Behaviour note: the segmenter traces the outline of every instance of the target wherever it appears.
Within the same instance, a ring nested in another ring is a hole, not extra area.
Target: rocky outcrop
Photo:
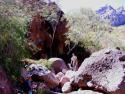
[[[33,9],[41,12],[37,12],[35,16],[34,16],[30,22],[29,27],[29,31],[27,33],[27,37],[29,46],[29,50],[30,49],[32,53],[33,51],[34,57],[37,55],[34,55],[40,53],[39,54],[39,58],[37,57],[38,59],[42,58],[46,58],[45,55],[49,56],[47,57],[54,56],[58,56],[64,54],[66,48],[65,47],[65,42],[66,40],[65,33],[68,32],[67,22],[66,18],[64,18],[63,14],[64,14],[61,10],[56,3],[52,2],[48,4],[41,5],[40,0],[39,1],[37,0],[36,3],[33,3],[32,7],[37,6]]]
[[[68,70],[68,69],[64,61],[65,60],[63,60],[60,58],[51,58],[47,61],[51,62],[51,69],[56,73],[62,72],[64,70]]]
[[[110,92],[112,94],[125,94],[125,89],[124,91],[125,83],[125,72],[124,74],[125,70],[125,60],[123,59],[125,54],[121,51],[118,49],[112,49],[108,48],[110,49],[104,49],[98,52],[93,53],[89,58],[85,59],[81,66],[79,68],[76,74],[77,74],[77,75],[76,79],[77,78],[81,75],[88,74],[86,75],[91,75],[92,77],[92,81],[90,78],[91,83],[92,84],[90,85],[95,87],[95,89],[102,90],[108,92]]]
[[[3,70],[1,66],[0,67],[0,94],[16,94],[12,85],[8,79],[6,74],[4,70]]]
[[[110,48],[104,49],[98,52],[93,53],[89,58],[85,59],[79,68],[78,71],[67,70],[63,67],[65,67],[65,64],[62,59],[57,58],[53,58],[49,59],[49,63],[51,60],[53,67],[52,65],[53,70],[57,72],[57,74],[56,75],[41,64],[39,63],[28,63],[31,65],[28,65],[27,69],[28,71],[27,76],[29,76],[33,77],[33,75],[37,75],[40,81],[50,89],[48,90],[52,90],[54,92],[63,92],[62,94],[68,93],[69,94],[125,94],[124,87],[125,89],[125,55],[118,47],[116,48]],[[59,94],[61,93],[56,93]]]
[[[54,73],[53,73],[45,67],[43,65],[39,64],[32,64],[28,66],[27,69],[27,77],[33,77],[34,75],[38,77],[36,78],[40,78],[39,79],[42,83],[44,81],[46,85],[50,88],[53,88],[59,85],[59,80],[56,78]]]

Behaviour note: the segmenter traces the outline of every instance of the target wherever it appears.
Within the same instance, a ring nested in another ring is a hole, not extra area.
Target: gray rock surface
[[[76,76],[87,74],[92,76],[92,80],[91,80],[97,88],[99,88],[103,90],[105,90],[109,92],[111,92],[111,94],[125,94],[125,89],[124,91],[125,85],[125,63],[124,58],[123,60],[125,54],[121,51],[117,49],[113,49],[107,48],[109,49],[104,49],[98,52],[93,53],[89,58],[85,59],[81,66],[79,68],[76,74],[78,75]],[[122,57],[122,61],[121,59]]]

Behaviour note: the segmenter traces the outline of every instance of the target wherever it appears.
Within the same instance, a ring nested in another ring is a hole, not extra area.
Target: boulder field
[[[85,59],[80,66],[77,71],[73,71],[67,68],[64,61],[61,64],[61,66],[64,66],[60,68],[62,69],[56,70],[56,64],[57,64],[57,67],[60,67],[60,65],[58,65],[58,62],[62,61],[62,59],[57,58],[49,59],[50,61],[57,62],[57,63],[54,63],[53,62],[54,66],[53,71],[57,71],[55,72],[53,72],[45,67],[45,66],[38,64],[29,64],[26,69],[27,70],[27,74],[31,74],[26,76],[31,76],[36,75],[42,80],[40,80],[47,88],[48,92],[52,92],[55,94],[125,94],[125,89],[124,91],[125,85],[125,55],[120,49],[116,48],[107,48],[94,53],[88,58]],[[63,69],[64,67],[64,71]]]

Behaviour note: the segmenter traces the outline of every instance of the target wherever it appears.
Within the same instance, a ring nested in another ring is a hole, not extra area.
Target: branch
[[[69,48],[69,52],[68,50],[67,55],[69,55],[73,49],[77,46],[76,42],[70,50]]]

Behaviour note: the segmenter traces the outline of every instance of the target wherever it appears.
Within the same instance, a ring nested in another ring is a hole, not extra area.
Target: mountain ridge
[[[114,8],[110,5],[106,5],[102,7],[96,11],[102,19],[106,19],[107,20],[111,23],[112,26],[118,26],[125,25],[125,8],[122,6],[120,6],[120,7],[116,9]]]

